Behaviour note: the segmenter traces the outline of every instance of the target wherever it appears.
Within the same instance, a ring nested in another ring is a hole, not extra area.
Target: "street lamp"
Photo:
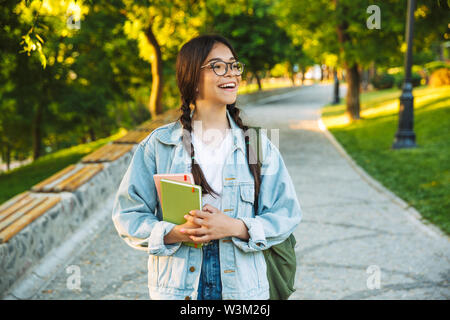
[[[398,131],[396,132],[394,142],[392,146],[393,149],[410,148],[416,147],[415,138],[415,134],[413,130],[413,100],[411,76],[412,53],[413,37],[414,12],[415,8],[415,0],[408,0],[406,32],[405,33],[405,37],[407,41],[407,50],[405,56],[405,75],[400,103]]]

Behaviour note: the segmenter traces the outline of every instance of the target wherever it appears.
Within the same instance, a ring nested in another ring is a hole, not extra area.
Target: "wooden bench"
[[[179,110],[178,109],[174,109],[168,111],[161,115],[157,116],[154,120],[150,120],[145,122],[138,126],[135,130],[144,131],[150,132],[159,127],[169,123],[177,120],[181,114]]]
[[[150,132],[142,130],[133,130],[131,131],[130,131],[124,136],[114,141],[114,144],[137,144],[139,143],[147,137],[150,133]]]
[[[87,164],[85,165],[71,165],[62,170],[31,188],[32,191],[37,192],[64,192],[62,191],[72,192],[88,181],[103,169],[103,164]]]
[[[73,192],[89,181],[104,168],[102,163],[107,162],[113,162],[132,150],[135,144],[139,143],[149,135],[151,131],[163,125],[176,120],[180,114],[179,110],[175,109],[166,112],[152,120],[144,122],[134,130],[129,131],[126,135],[104,146],[82,158],[79,163],[70,165],[50,177],[35,185],[28,191],[22,193],[12,198],[0,206],[0,243],[6,242],[35,219],[42,215],[62,200],[60,195],[48,193],[69,192]]]
[[[135,130],[140,131],[144,131],[149,133],[155,129],[166,124],[166,121],[158,119],[158,120],[151,121],[147,121],[135,128]]]
[[[0,206],[0,243],[7,242],[12,237],[34,220],[56,205],[61,199],[59,195],[42,195],[34,194],[28,191],[26,191],[14,197]]]
[[[84,163],[112,162],[123,156],[123,155],[127,153],[133,148],[134,144],[120,144],[112,143],[114,144],[109,144],[102,147],[82,158],[81,162]]]

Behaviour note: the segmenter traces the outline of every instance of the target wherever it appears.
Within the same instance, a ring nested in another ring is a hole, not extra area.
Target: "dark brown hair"
[[[201,186],[204,194],[218,194],[208,183],[199,165],[195,160],[194,149],[191,139],[192,130],[191,121],[191,113],[190,104],[195,104],[196,96],[196,89],[199,82],[202,62],[206,59],[213,47],[217,43],[222,43],[228,47],[237,61],[238,59],[237,54],[228,40],[220,35],[211,34],[195,37],[183,45],[178,54],[176,62],[176,73],[177,83],[181,96],[181,109],[182,114],[179,119],[183,127],[183,144],[187,150],[190,150],[191,154],[192,167],[191,170],[196,184]],[[257,212],[258,200],[260,185],[260,174],[261,172],[260,163],[250,159],[255,159],[255,153],[249,143],[248,125],[244,125],[239,115],[241,110],[236,107],[235,102],[226,106],[235,123],[243,130],[246,144],[246,156],[250,171],[254,178],[255,186],[255,199],[254,203],[255,213]]]

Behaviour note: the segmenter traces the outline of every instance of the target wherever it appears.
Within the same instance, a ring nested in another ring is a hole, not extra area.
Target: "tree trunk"
[[[347,58],[344,48],[347,42],[351,40],[347,32],[349,26],[348,22],[344,20],[338,22],[336,29],[340,46],[340,51],[343,57],[343,64],[346,71],[347,93],[347,115],[352,119],[360,119],[359,113],[360,109],[359,95],[360,93],[360,77],[358,69],[358,64],[355,62],[351,64],[346,60]],[[338,0],[333,0],[337,11],[339,5]]]
[[[37,160],[41,155],[41,141],[42,129],[41,124],[42,126],[42,120],[43,108],[41,103],[38,103],[36,113],[34,117],[32,130],[33,148],[33,161]]]
[[[333,104],[339,104],[340,100],[339,87],[339,80],[337,75],[337,71],[335,67],[333,71],[334,77],[334,93]]]
[[[331,70],[334,68],[332,68],[328,66],[327,65],[327,70],[328,80],[334,80],[334,72]]]
[[[369,83],[371,83],[375,77],[376,75],[376,68],[375,63],[373,60],[372,62],[369,69]]]
[[[262,86],[260,77],[258,73],[259,72],[255,72],[254,74],[257,81],[258,86],[258,90],[260,91],[262,90]]]
[[[149,109],[152,118],[159,114],[163,112],[162,102],[163,84],[163,67],[161,51],[160,47],[154,34],[152,30],[152,21],[149,25],[144,32],[149,43],[152,47],[154,51],[154,60],[151,64],[152,78],[152,83],[150,100],[149,105]]]
[[[291,82],[292,86],[295,86],[295,75],[294,66],[289,61],[288,66],[288,72],[289,78]]]
[[[369,70],[367,69],[363,69],[362,72],[361,77],[362,75],[362,87],[363,91],[367,91],[368,90],[369,80]]]
[[[11,147],[9,143],[7,143],[6,146],[6,159],[7,171],[10,171],[11,157]]]
[[[11,147],[9,143],[8,142],[4,142],[6,143],[0,144],[1,148],[1,156],[2,162],[6,163],[6,171],[7,173],[10,169],[11,155]]]
[[[347,96],[346,94],[347,102],[347,115],[353,120],[360,119],[360,98],[359,100],[360,94],[360,75],[358,70],[358,66],[355,62],[352,67],[346,67],[347,81]]]
[[[304,67],[301,68],[302,75],[301,80],[301,84],[304,85],[305,78],[306,68]]]
[[[291,73],[290,78],[292,85],[293,86],[295,86],[295,78],[294,73]]]
[[[96,139],[96,137],[94,129],[91,127],[89,129],[89,136],[91,141],[95,141]]]

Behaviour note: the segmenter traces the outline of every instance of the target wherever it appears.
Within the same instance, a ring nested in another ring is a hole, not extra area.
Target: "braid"
[[[191,172],[193,175],[195,184],[200,185],[202,189],[202,194],[210,194],[219,196],[219,194],[215,191],[212,188],[208,183],[199,164],[195,160],[195,156],[194,147],[192,143],[192,131],[191,118],[190,113],[191,113],[189,101],[183,99],[181,108],[182,114],[179,119],[181,121],[183,128],[183,135],[182,139],[185,149],[189,151],[190,149],[191,163]]]
[[[227,105],[227,109],[235,122],[244,132],[246,148],[246,152],[247,162],[249,166],[250,171],[254,178],[255,184],[254,206],[255,210],[256,215],[258,211],[258,200],[260,188],[261,180],[261,164],[249,142],[249,136],[250,135],[246,134],[249,127],[243,124],[242,120],[239,115],[241,110],[235,106],[235,102],[234,104]],[[253,161],[250,161],[250,159],[257,159],[257,162]]]

